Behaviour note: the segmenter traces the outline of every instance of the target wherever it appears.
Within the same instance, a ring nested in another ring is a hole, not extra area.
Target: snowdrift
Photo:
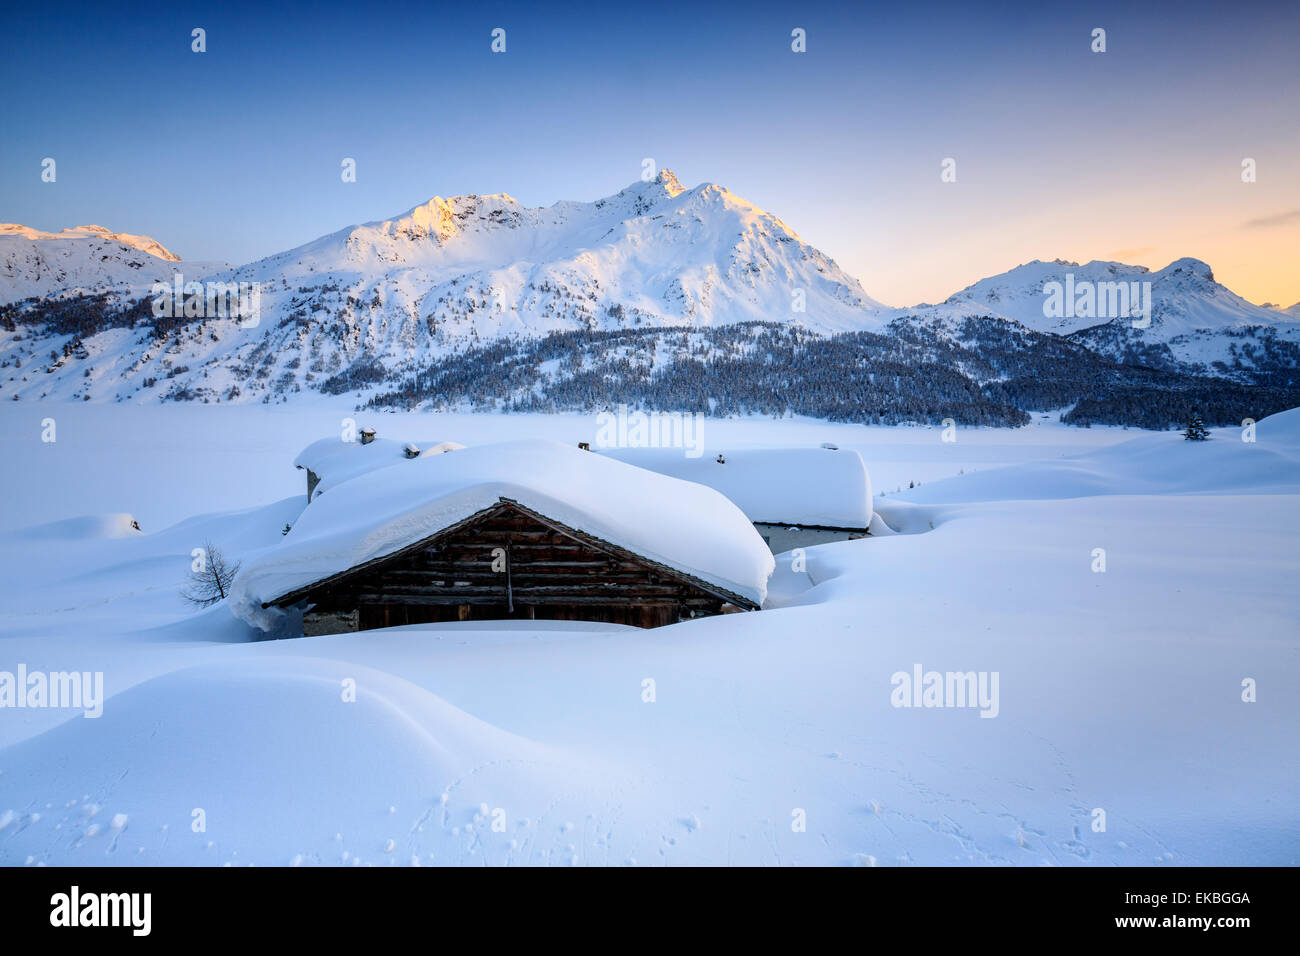
[[[0,862],[10,864],[54,858],[66,864],[258,864],[445,861],[448,854],[464,852],[491,829],[481,804],[510,807],[510,832],[492,834],[501,853],[527,846],[529,833],[518,824],[551,798],[563,776],[570,790],[580,772],[566,755],[487,725],[401,678],[356,664],[304,657],[272,657],[185,669],[147,682],[111,698],[99,719],[76,719],[5,751],[4,787],[0,802]]]

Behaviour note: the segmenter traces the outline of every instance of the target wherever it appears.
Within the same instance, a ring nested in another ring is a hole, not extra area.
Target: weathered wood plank
[[[452,606],[461,604],[506,606],[504,595],[447,595],[441,596],[424,594],[406,595],[374,594],[359,595],[359,604],[407,606]],[[574,595],[559,595],[555,596],[533,595],[526,597],[516,594],[516,604],[555,604],[563,606],[617,606],[634,607],[667,602],[664,595],[645,596],[619,595],[610,596]],[[694,607],[707,607],[720,602],[700,600],[670,603]]]

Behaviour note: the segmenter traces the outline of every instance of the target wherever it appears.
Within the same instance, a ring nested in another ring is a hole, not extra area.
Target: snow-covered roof
[[[302,450],[294,461],[296,467],[311,470],[320,480],[316,493],[320,493],[363,474],[410,459],[407,448],[416,448],[420,457],[437,455],[448,451],[459,450],[465,447],[453,441],[429,442],[409,442],[378,437],[364,444],[358,440],[349,442],[339,437],[316,440]]]
[[[761,605],[775,560],[744,513],[716,491],[554,442],[531,440],[472,447],[452,454],[417,458],[398,468],[383,468],[338,485],[307,508],[283,541],[247,559],[231,590],[230,606],[237,616],[266,630],[275,625],[279,612],[261,605],[371,560],[393,554],[507,498],[553,520]]]
[[[602,454],[649,470],[712,487],[734,502],[753,522],[809,527],[867,529],[872,515],[872,490],[868,473],[860,454],[854,450],[819,448],[742,449],[721,452],[725,463],[719,463],[716,449],[697,458],[688,458],[682,449],[650,448],[624,448],[600,449]]]

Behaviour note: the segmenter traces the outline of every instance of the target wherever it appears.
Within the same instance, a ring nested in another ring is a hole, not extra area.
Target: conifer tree
[[[1209,439],[1210,435],[1202,420],[1199,411],[1194,409],[1192,413],[1184,433],[1185,440],[1194,441],[1203,441]]]

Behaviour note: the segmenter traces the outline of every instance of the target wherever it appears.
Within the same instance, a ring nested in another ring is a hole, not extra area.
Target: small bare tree
[[[229,562],[220,551],[206,540],[203,547],[192,552],[193,558],[188,586],[181,592],[181,596],[190,603],[200,607],[206,607],[225,599],[232,583],[241,566],[239,561]]]

